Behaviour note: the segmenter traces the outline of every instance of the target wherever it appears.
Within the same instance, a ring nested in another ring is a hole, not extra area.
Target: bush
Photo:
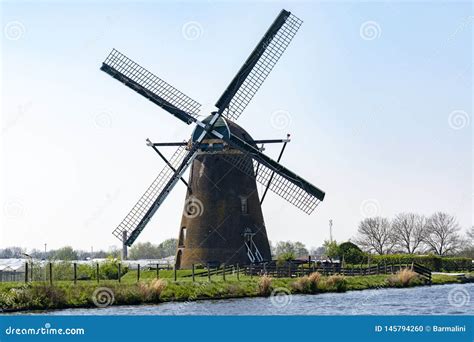
[[[345,262],[351,264],[359,264],[363,262],[367,257],[367,256],[358,246],[353,243],[349,242],[344,242],[346,243],[343,243],[338,246],[338,250],[340,255],[340,260],[344,259]]]
[[[277,259],[277,266],[281,266],[280,267],[284,265],[288,262],[290,262],[296,258],[295,254],[292,252],[285,252],[287,253],[280,254]]]
[[[296,292],[305,293],[311,293],[311,287],[310,283],[309,278],[308,276],[304,276],[295,280],[291,285],[291,286]]]
[[[100,264],[99,266],[100,270],[99,269],[101,279],[105,279],[114,280],[118,279],[118,265],[119,261],[117,259],[109,258],[108,258],[106,262]],[[123,275],[128,272],[128,267],[122,267],[121,270],[121,275]]]
[[[321,274],[318,272],[313,272],[315,273],[311,273],[308,278],[310,285],[311,292],[313,293],[317,292],[319,283],[320,283],[321,279]]]
[[[472,267],[472,258],[456,257],[442,257],[431,254],[429,255],[394,254],[389,255],[375,255],[371,256],[372,261],[381,265],[388,264],[405,264],[418,263],[434,271],[457,271],[470,270]]]
[[[161,279],[154,279],[149,283],[140,283],[138,284],[138,288],[142,298],[141,297],[142,301],[147,302],[157,302],[160,300],[160,296],[162,292],[163,292],[167,285],[167,282]]]
[[[342,292],[346,291],[347,287],[347,282],[346,278],[342,275],[332,275],[326,280],[324,284],[326,288],[326,290],[334,290],[337,292]]]
[[[399,270],[396,274],[388,278],[388,282],[390,286],[405,287],[407,287],[415,284],[418,279],[418,277],[417,273],[408,268],[404,268],[404,269]]]
[[[259,295],[264,296],[268,296],[271,294],[272,288],[272,278],[266,275],[265,275],[261,277],[260,278],[258,284],[258,291]]]

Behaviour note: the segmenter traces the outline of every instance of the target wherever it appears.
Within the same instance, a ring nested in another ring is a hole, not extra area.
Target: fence
[[[139,264],[132,266],[136,273],[136,282],[140,281],[143,270],[156,271],[156,278],[160,278],[160,271],[164,270],[168,271],[167,275],[175,281],[179,278],[187,279],[206,278],[210,281],[212,276],[221,276],[224,281],[226,276],[235,275],[239,281],[241,275],[252,277],[266,275],[276,278],[289,278],[306,276],[314,272],[318,272],[324,275],[340,274],[346,276],[361,276],[383,274],[393,274],[404,268],[411,269],[428,282],[431,283],[431,270],[419,264],[387,264],[353,268],[343,267],[339,264],[320,264],[310,263],[304,264],[288,263],[282,266],[272,263],[261,263],[242,266],[238,265],[223,265],[219,267],[212,267],[208,265],[204,268],[196,269],[194,265],[191,270],[180,270],[172,269],[170,265],[154,264],[148,264],[143,267]],[[47,282],[51,284],[55,281],[72,281],[76,283],[82,280],[96,281],[107,280],[116,280],[120,283],[123,276],[129,269],[120,263],[87,265],[74,263],[47,263],[42,265],[38,264],[25,263],[24,268],[20,271],[0,271],[0,281],[23,281],[27,282],[38,281]],[[171,277],[169,271],[173,271]]]
[[[418,274],[424,279],[429,282],[431,282],[431,270],[419,264],[394,264],[376,265],[367,267],[353,268],[344,268],[339,264],[324,264],[320,265],[312,264],[302,264],[298,265],[289,263],[290,264],[284,266],[260,264],[246,266],[242,269],[246,275],[261,275],[265,274],[275,278],[286,277],[300,277],[308,275],[315,272],[318,272],[324,275],[328,275],[339,274],[347,276],[359,276],[383,274],[393,274],[405,268],[409,268]]]

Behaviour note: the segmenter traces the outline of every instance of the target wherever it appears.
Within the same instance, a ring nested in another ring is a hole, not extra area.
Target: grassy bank
[[[327,277],[316,274],[309,277],[295,278],[277,278],[241,276],[239,281],[235,275],[227,275],[225,281],[220,277],[216,276],[212,277],[210,282],[205,278],[199,278],[193,283],[191,278],[174,282],[171,278],[172,272],[160,274],[160,280],[156,280],[156,273],[152,271],[146,271],[141,273],[141,281],[136,283],[136,273],[130,272],[122,278],[122,282],[112,281],[102,281],[98,284],[94,281],[81,281],[75,285],[68,281],[58,281],[51,286],[47,283],[0,283],[0,307],[5,311],[55,309],[68,308],[91,307],[109,303],[113,296],[113,305],[131,305],[162,302],[265,296],[270,296],[275,289],[284,289],[288,293],[315,294],[319,293],[394,287],[417,286],[423,285],[423,281],[416,276],[380,275],[346,277],[338,276],[331,276]],[[462,282],[456,277],[441,275],[433,275],[433,284],[441,284]],[[106,288],[98,292],[98,288]]]

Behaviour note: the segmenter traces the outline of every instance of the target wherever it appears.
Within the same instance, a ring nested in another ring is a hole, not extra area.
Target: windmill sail
[[[262,153],[257,149],[232,134],[229,142],[233,147],[240,150],[241,154],[232,154],[222,155],[222,158],[236,167],[245,173],[249,175],[255,176],[257,182],[262,184],[278,195],[308,214],[311,214],[317,206],[325,197],[325,193],[321,190],[291,171]],[[248,157],[252,158],[253,164],[247,163]]]
[[[302,20],[283,9],[246,61],[215,105],[220,109],[224,110],[223,115],[227,118],[234,121],[239,117],[265,80],[297,32],[302,23]]]
[[[121,223],[113,232],[121,241],[126,234],[123,233],[126,229],[128,238],[124,243],[130,247],[143,230],[151,218],[158,209],[195,158],[200,145],[203,140],[209,131],[213,131],[213,127],[222,114],[216,112],[206,127],[192,144],[192,147],[188,149],[180,145],[169,161],[169,165],[164,168],[152,184],[130,212]],[[218,133],[213,133],[221,137],[223,136]]]
[[[127,243],[129,246],[134,241],[129,240],[134,236],[137,229],[143,229],[144,226],[149,220],[153,214],[158,208],[156,204],[160,196],[168,183],[173,177],[175,173],[169,166],[165,166],[135,205],[113,232],[113,235],[122,240],[125,231],[128,233],[125,235],[129,237]],[[173,168],[177,169],[185,158],[187,152],[185,146],[180,146],[173,154],[169,161]],[[159,202],[158,206],[165,200],[167,193]]]
[[[156,104],[188,124],[192,123],[198,115],[201,104],[192,99],[130,59],[118,51],[113,49],[101,66],[101,70],[107,73]]]
[[[324,198],[324,192],[280,164],[265,155],[252,145],[229,132],[225,134],[214,128],[222,114],[226,119],[233,121],[238,119],[267,77],[292,40],[303,22],[286,10],[282,10],[217,102],[218,111],[211,114],[210,120],[202,122],[198,119],[200,104],[150,72],[115,49],[111,52],[102,64],[101,70],[105,72],[187,124],[195,123],[199,133],[186,145],[179,143],[154,144],[149,142],[150,146],[179,146],[164,168],[127,215],[112,233],[125,244],[131,246],[187,169],[196,157],[205,137],[211,136],[221,141],[219,145],[228,144],[235,153],[223,153],[222,158],[266,186],[271,190],[305,212],[310,214]],[[255,184],[251,178],[250,182],[255,188]]]

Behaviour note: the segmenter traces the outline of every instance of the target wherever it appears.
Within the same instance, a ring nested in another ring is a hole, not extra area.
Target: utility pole
[[[333,241],[333,236],[332,231],[333,221],[331,218],[329,221],[329,226],[330,240],[331,244]]]

